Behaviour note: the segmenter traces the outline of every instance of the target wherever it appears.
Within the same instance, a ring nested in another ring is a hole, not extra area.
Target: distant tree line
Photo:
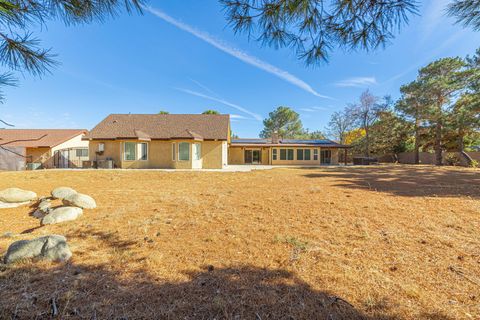
[[[420,69],[416,79],[400,87],[401,97],[395,102],[389,97],[379,98],[367,90],[361,95],[359,101],[346,106],[344,110],[333,114],[329,124],[328,133],[340,142],[351,144],[355,153],[367,156],[399,153],[405,151],[413,151],[415,155],[415,163],[419,163],[419,151],[434,151],[436,165],[442,165],[442,151],[454,151],[463,152],[480,144],[480,49],[472,56],[439,59]]]

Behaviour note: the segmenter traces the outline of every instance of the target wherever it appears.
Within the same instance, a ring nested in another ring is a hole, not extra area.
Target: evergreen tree
[[[269,113],[269,117],[263,121],[264,127],[260,134],[260,138],[267,138],[271,137],[273,133],[277,133],[279,137],[286,138],[295,138],[304,134],[303,126],[298,113],[288,107],[280,106],[274,111]]]

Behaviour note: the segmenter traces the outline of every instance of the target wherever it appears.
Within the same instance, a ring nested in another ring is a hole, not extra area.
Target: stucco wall
[[[239,165],[244,164],[244,149],[241,147],[236,147],[230,146],[228,152],[229,159],[228,160],[228,164],[235,165]]]
[[[53,160],[51,150],[50,148],[26,148],[27,163],[42,163],[43,168],[49,168],[53,166]]]
[[[113,159],[115,167],[121,167],[121,144],[119,141],[105,140],[100,141],[99,139],[94,141],[89,141],[89,161],[95,161],[102,160]],[[97,154],[99,143],[104,143],[104,152],[101,154]]]
[[[128,140],[128,142],[141,143],[147,143],[148,147],[148,160],[138,160],[128,161],[123,159],[124,147],[124,140],[106,141],[90,141],[89,152],[91,161],[100,160],[106,160],[108,157],[114,160],[116,167],[127,169],[163,169],[167,168],[182,169],[191,169],[193,153],[192,147],[193,143],[201,143],[202,168],[211,169],[222,169],[222,141],[202,141],[182,140],[166,141],[160,140],[144,141]],[[187,162],[178,160],[178,144],[181,142],[188,142],[190,145],[190,158]],[[105,143],[105,152],[101,155],[97,155],[98,143]],[[176,153],[177,153],[175,162],[172,158],[172,144],[175,143]],[[139,158],[139,150],[137,147],[137,158]]]
[[[223,167],[222,158],[222,141],[204,141],[201,143],[202,147],[202,153],[203,169],[220,169]]]
[[[82,140],[83,135],[85,134],[80,134],[82,135],[79,135],[52,148],[52,155],[58,150],[74,148],[88,148],[89,146],[89,142],[87,141]]]

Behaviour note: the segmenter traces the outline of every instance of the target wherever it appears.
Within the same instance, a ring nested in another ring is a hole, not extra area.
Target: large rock
[[[25,202],[13,203],[9,203],[0,201],[0,209],[7,208],[15,208],[21,206],[26,205],[30,203],[30,201]]]
[[[51,212],[41,219],[41,225],[57,224],[58,223],[76,220],[79,217],[83,214],[83,209],[76,207],[60,207],[49,211]]]
[[[35,192],[23,190],[18,188],[10,188],[0,191],[0,202],[11,203],[21,203],[31,201],[36,199],[37,198],[37,194]]]
[[[69,187],[57,187],[59,188],[55,188],[51,193],[53,198],[60,199],[64,199],[66,198],[74,195],[77,194],[77,191]]]
[[[51,201],[47,199],[43,199],[38,205],[37,209],[44,213],[49,213],[50,210],[52,206]]]
[[[92,209],[96,208],[96,203],[94,199],[87,195],[78,193],[76,194],[64,199],[64,201],[68,204],[81,208],[88,209]]]
[[[43,258],[54,261],[68,261],[72,255],[65,237],[58,235],[50,235],[30,240],[22,240],[12,243],[9,247],[4,257],[4,263],[6,264],[25,259],[34,258]]]

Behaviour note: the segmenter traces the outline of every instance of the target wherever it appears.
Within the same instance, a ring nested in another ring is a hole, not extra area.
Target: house
[[[84,129],[0,129],[0,170],[23,170],[27,166],[32,169],[41,168],[64,168],[81,167],[83,162],[88,160],[88,142],[82,140],[82,138],[88,131]]]
[[[339,144],[328,139],[316,140],[280,139],[275,133],[271,139],[233,139],[229,147],[229,164],[248,164],[271,165],[335,165],[346,161],[346,151],[340,152],[341,149],[346,150],[348,146]]]
[[[88,140],[90,147],[90,159],[96,167],[135,168],[210,169],[220,169],[227,166],[228,156],[228,144],[230,140],[230,124],[229,115],[191,114],[110,114],[85,136],[83,140]]]

